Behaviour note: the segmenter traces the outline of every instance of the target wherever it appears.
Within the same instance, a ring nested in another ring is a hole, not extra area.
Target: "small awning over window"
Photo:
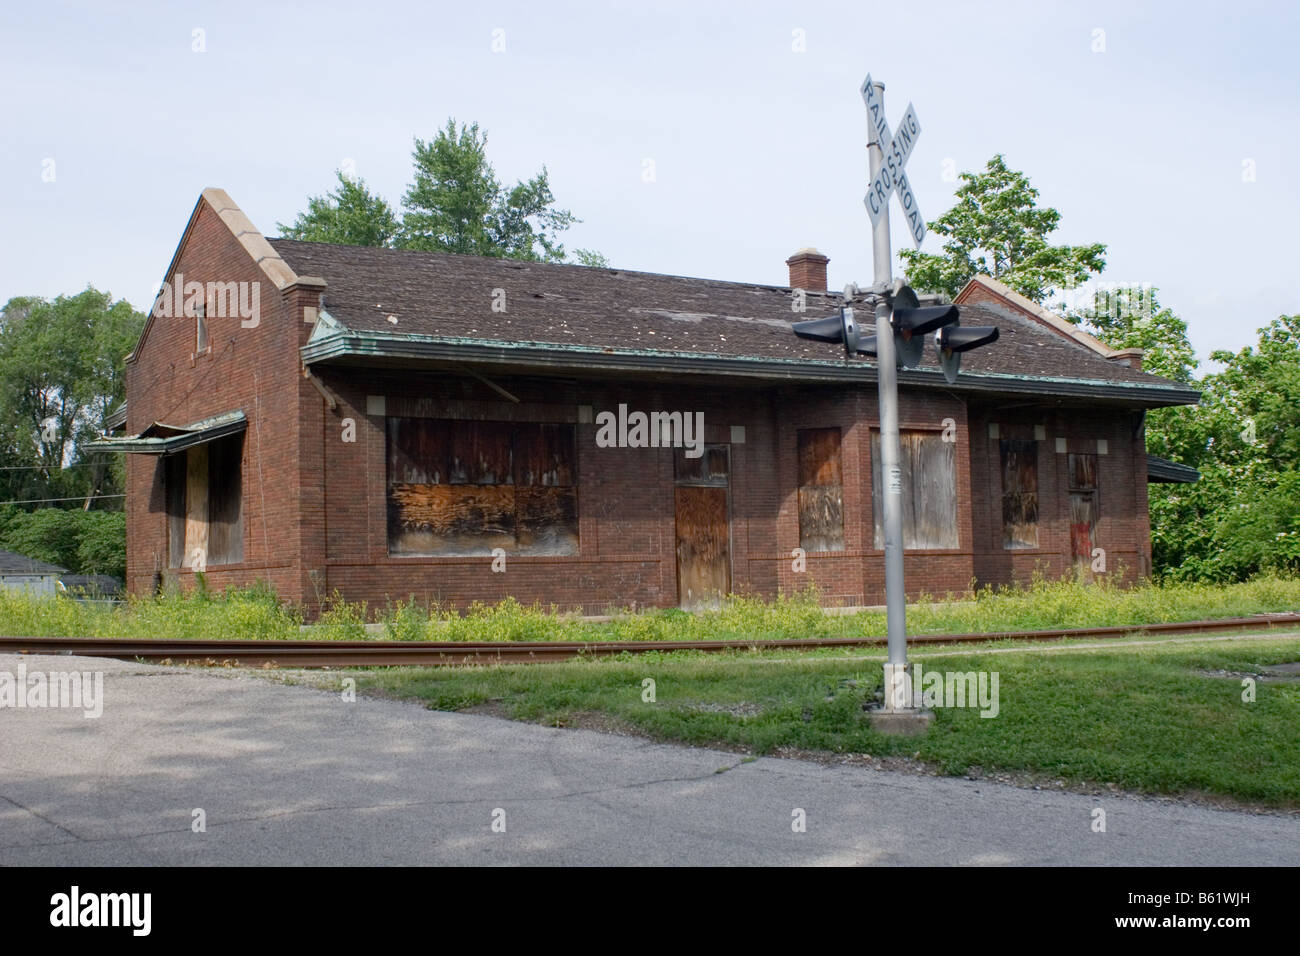
[[[122,451],[130,453],[160,455],[169,454],[247,430],[247,420],[242,410],[236,410],[183,426],[177,426],[156,422],[142,431],[139,435],[100,439],[92,443],[91,448],[101,451]]]
[[[1198,481],[1201,475],[1196,469],[1153,455],[1147,454],[1148,481],[1154,483],[1190,483]]]

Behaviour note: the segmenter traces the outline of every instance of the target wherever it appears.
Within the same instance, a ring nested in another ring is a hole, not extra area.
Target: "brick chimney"
[[[1124,364],[1135,370],[1142,370],[1144,354],[1144,350],[1137,348],[1130,348],[1116,351],[1106,358],[1118,364]]]
[[[825,292],[827,288],[827,265],[830,258],[818,252],[815,248],[807,247],[800,250],[786,260],[789,271],[789,287],[811,292]]]

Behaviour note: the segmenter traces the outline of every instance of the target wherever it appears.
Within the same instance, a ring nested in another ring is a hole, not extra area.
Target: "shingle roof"
[[[685,355],[816,363],[843,363],[844,355],[840,345],[797,339],[790,322],[833,314],[841,302],[839,293],[808,293],[803,314],[792,312],[792,290],[788,288],[600,268],[274,239],[271,247],[298,273],[326,280],[325,307],[330,317],[349,330],[381,336],[424,336],[447,340],[512,343],[658,354],[667,358]],[[997,325],[1002,333],[998,343],[963,356],[963,373],[1091,382],[1101,386],[1132,386],[1175,390],[1187,401],[1186,387],[1109,360],[1084,345],[1008,309],[962,305],[963,325]],[[504,290],[506,311],[493,312],[494,290]],[[923,367],[937,367],[933,348],[927,348]]]
[[[66,569],[19,554],[15,552],[0,549],[0,573],[15,574],[66,574]]]

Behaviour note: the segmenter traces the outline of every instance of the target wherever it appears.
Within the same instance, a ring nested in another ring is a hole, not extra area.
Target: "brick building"
[[[128,587],[139,594],[202,569],[215,589],[264,579],[311,614],[335,588],[350,600],[495,601],[507,596],[598,613],[612,606],[700,606],[721,592],[773,595],[815,582],[829,604],[883,603],[875,372],[869,360],[847,360],[839,346],[796,339],[789,322],[835,313],[840,296],[826,291],[826,257],[806,249],[789,258],[790,286],[762,286],[585,267],[265,239],[223,190],[208,189],[197,204],[166,275],[163,291],[128,363],[125,432],[105,445],[128,454]],[[964,324],[999,326],[1000,341],[967,355],[960,380],[950,387],[934,364],[899,371],[904,476],[906,567],[909,589],[938,593],[1092,566],[1102,548],[1107,572],[1131,580],[1150,572],[1147,480],[1188,480],[1194,473],[1145,454],[1143,427],[1147,408],[1196,402],[1196,391],[1140,371],[1141,353],[1114,351],[995,281],[976,278],[958,296]]]

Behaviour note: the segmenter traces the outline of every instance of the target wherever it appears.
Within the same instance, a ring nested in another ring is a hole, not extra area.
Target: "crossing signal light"
[[[891,327],[893,328],[896,348],[897,364],[902,367],[913,367],[920,364],[924,353],[925,338],[929,333],[958,320],[958,308],[952,305],[920,306],[918,297],[911,287],[899,281],[895,285],[890,295],[891,313]]]
[[[939,355],[940,364],[946,379],[950,384],[955,383],[960,367],[962,353],[996,341],[1000,335],[997,327],[962,327],[958,325],[951,325],[939,329],[935,337]]]
[[[875,355],[874,351],[865,354],[861,348],[862,340],[859,326],[852,307],[841,307],[839,315],[791,324],[797,337],[819,341],[844,343],[845,350],[849,355],[862,354]],[[874,336],[869,337],[874,341]]]
[[[939,363],[949,384],[955,383],[960,367],[962,353],[996,341],[999,335],[997,327],[960,327],[958,306],[950,304],[923,306],[912,288],[900,280],[885,293],[891,306],[890,324],[893,332],[897,366],[914,367],[921,363],[927,337],[934,332],[939,354]],[[837,315],[794,323],[792,327],[797,337],[818,341],[842,343],[848,355],[878,356],[877,335],[864,335],[851,307],[843,306]]]

